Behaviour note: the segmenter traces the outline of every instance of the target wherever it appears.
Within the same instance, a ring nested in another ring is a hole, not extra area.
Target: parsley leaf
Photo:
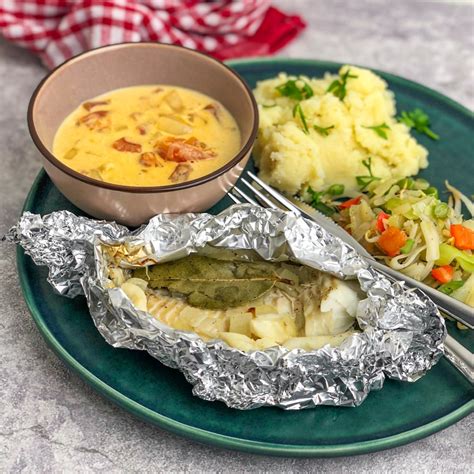
[[[326,127],[321,127],[317,125],[313,124],[313,127],[316,132],[323,136],[327,136],[329,135],[329,131],[334,128],[334,125],[333,125]]]
[[[360,176],[356,176],[356,180],[362,191],[366,189],[368,185],[375,181],[382,179],[373,175],[371,167],[372,163],[371,162],[372,158],[370,156],[367,161],[363,160],[362,162],[363,166],[367,169],[369,174],[368,175]]]
[[[294,118],[297,114],[298,115],[300,119],[303,126],[303,129],[304,133],[309,134],[309,130],[307,124],[305,116],[300,103],[299,102],[294,106],[293,111],[293,116]]]
[[[271,104],[262,104],[262,107],[265,108],[272,108],[277,106],[277,104],[275,103]]]
[[[423,133],[433,140],[437,140],[440,138],[439,135],[434,132],[430,129],[430,121],[429,117],[422,109],[417,108],[413,110],[408,112],[406,111],[402,111],[400,117],[398,117],[398,121],[405,124],[408,128],[413,128],[420,133]]]
[[[344,193],[345,186],[342,184],[333,184],[327,189],[326,193],[332,196],[336,196],[341,195]]]
[[[311,198],[310,205],[317,210],[328,216],[332,216],[336,211],[335,209],[322,202],[322,199],[326,192],[317,192],[313,190],[309,185],[307,191]]]
[[[385,122],[381,124],[376,126],[363,126],[363,128],[370,129],[374,131],[378,136],[386,140],[389,139],[385,130],[389,130],[390,128]]]
[[[308,186],[307,191],[311,198],[311,204],[314,202],[318,203],[324,194],[323,192],[317,192],[313,190],[311,186]]]
[[[293,108],[293,117],[298,116],[302,125],[304,133],[309,134],[309,130],[305,116],[299,101],[307,99],[313,96],[314,92],[309,84],[303,80],[299,79],[297,80],[288,80],[287,82],[276,87],[277,90],[281,95],[298,101]]]
[[[300,79],[298,80],[288,80],[287,82],[276,87],[276,90],[283,96],[288,97],[295,100],[304,100],[309,98],[314,95],[313,91],[310,85],[306,82]],[[303,85],[301,86],[297,83],[302,83]]]
[[[350,78],[357,78],[358,76],[350,74],[350,69],[348,69],[344,74],[340,75],[340,79],[334,80],[329,86],[326,92],[331,92],[342,101],[343,101],[345,97],[347,92],[346,88],[347,84],[347,80]]]

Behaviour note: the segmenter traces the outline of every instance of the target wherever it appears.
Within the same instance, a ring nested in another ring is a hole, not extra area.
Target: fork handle
[[[467,305],[425,284],[411,278],[373,259],[367,259],[368,263],[382,273],[391,278],[404,281],[408,287],[417,288],[423,291],[438,307],[442,311],[469,328],[474,330],[474,310]]]

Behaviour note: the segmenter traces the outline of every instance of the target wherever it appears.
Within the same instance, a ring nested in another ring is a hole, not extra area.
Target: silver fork
[[[314,221],[353,248],[371,265],[390,279],[396,281],[403,280],[409,287],[418,288],[428,295],[440,310],[448,314],[458,321],[472,329],[474,328],[474,316],[472,308],[430,287],[400,273],[388,267],[374,259],[359,242],[332,220],[312,208],[301,208],[300,203],[296,200],[292,202],[248,170],[248,175],[259,187],[242,177],[240,181],[252,192],[265,207],[276,209],[290,210],[296,214]],[[453,338],[448,335],[445,341],[446,353],[447,358],[472,382],[474,381],[474,364],[473,355]],[[234,187],[228,195],[236,204],[245,202],[255,205],[259,205],[257,201],[239,188]]]

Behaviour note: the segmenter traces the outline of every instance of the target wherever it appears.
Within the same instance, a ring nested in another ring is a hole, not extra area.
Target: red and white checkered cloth
[[[218,0],[210,1],[188,0],[0,0],[0,32],[5,38],[38,54],[46,66],[52,68],[72,56],[89,49],[109,44],[124,42],[153,41],[176,44],[203,51],[222,59],[245,56],[268,55],[281,48],[295,37],[306,25],[299,16],[288,16],[270,5],[272,0]]]

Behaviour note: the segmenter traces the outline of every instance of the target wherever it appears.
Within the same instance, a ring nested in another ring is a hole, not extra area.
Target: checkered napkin
[[[246,56],[268,55],[281,48],[295,37],[306,25],[299,16],[288,16],[270,5],[272,0],[221,0],[209,1],[187,0],[0,0],[0,32],[5,38],[38,54],[46,66],[52,68],[72,56],[86,50],[108,44],[124,42],[153,41],[176,44],[206,52],[222,59]]]

